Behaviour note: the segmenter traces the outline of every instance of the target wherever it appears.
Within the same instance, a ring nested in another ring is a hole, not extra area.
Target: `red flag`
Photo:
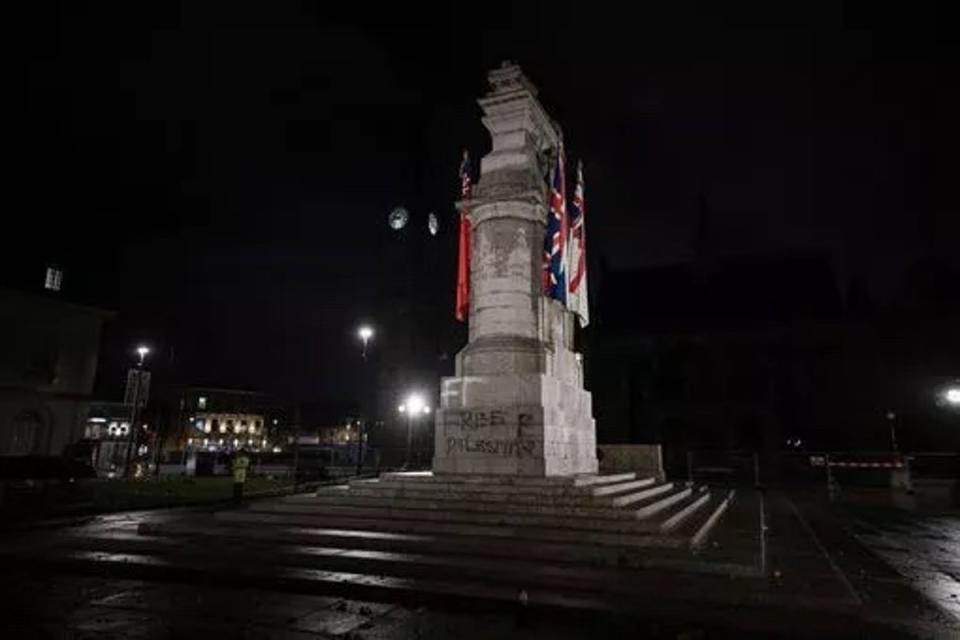
[[[458,262],[457,275],[455,317],[458,321],[465,322],[469,314],[470,263],[471,255],[471,228],[466,209],[462,209],[460,215]],[[461,189],[461,200],[469,200],[472,190],[468,152],[464,150],[462,163],[460,167]]]

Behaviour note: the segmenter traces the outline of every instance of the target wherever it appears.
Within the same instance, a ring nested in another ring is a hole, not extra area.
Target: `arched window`
[[[11,427],[3,447],[4,451],[7,455],[28,455],[35,452],[39,446],[43,424],[41,417],[35,411],[23,411],[13,418]]]

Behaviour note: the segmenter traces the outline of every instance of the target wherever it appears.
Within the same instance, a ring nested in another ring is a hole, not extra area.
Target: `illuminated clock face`
[[[437,234],[439,227],[439,223],[437,218],[435,214],[431,212],[428,217],[428,229],[431,235],[435,236]]]
[[[397,207],[389,214],[388,219],[389,226],[394,230],[398,231],[405,227],[409,219],[409,215],[406,209],[402,207]]]

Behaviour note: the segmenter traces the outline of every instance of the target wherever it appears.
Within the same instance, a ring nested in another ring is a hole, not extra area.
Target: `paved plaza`
[[[165,510],[108,515],[57,526],[5,532],[2,539],[5,614],[1,620],[5,637],[130,638],[196,637],[208,633],[251,638],[339,637],[344,638],[590,638],[600,631],[616,637],[849,637],[853,626],[874,637],[958,637],[956,540],[960,537],[960,518],[899,515],[842,518],[814,497],[744,491],[724,516],[704,549],[689,560],[707,567],[601,566],[573,558],[555,562],[506,556],[489,547],[468,548],[469,537],[439,534],[435,553],[371,548],[364,551],[292,538],[282,522],[255,526],[263,540],[220,534],[227,529],[168,537],[141,533],[192,523],[218,523],[213,513],[197,509]],[[362,536],[362,531],[315,531],[324,540]],[[761,505],[768,529],[765,541],[760,539],[757,518]]]

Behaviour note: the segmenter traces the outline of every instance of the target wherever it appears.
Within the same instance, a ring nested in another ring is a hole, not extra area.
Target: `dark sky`
[[[591,251],[618,267],[687,260],[695,249],[700,202],[708,213],[711,250],[721,255],[815,248],[829,252],[843,281],[862,280],[880,298],[896,290],[904,266],[931,254],[956,262],[957,211],[950,184],[958,163],[940,156],[957,132],[956,44],[943,31],[946,18],[920,2],[886,13],[872,3],[738,3],[644,3],[627,10],[596,3],[513,3],[496,10],[489,3],[449,3],[446,9],[364,4],[356,15],[336,14],[324,3],[130,3],[64,3],[65,8],[3,21],[7,219],[23,222],[5,233],[2,281],[19,286],[39,284],[46,260],[66,267],[65,295],[118,311],[105,337],[103,358],[109,382],[127,356],[123,349],[141,335],[174,359],[177,376],[185,381],[250,386],[301,398],[334,399],[351,390],[356,352],[352,332],[358,318],[371,314],[381,266],[376,256],[390,208],[403,203],[419,225],[431,209],[441,215],[444,265],[430,286],[453,287],[455,238],[452,227],[458,156],[463,145],[481,156],[487,144],[474,100],[485,91],[484,72],[506,58],[517,60],[540,90],[542,103],[564,127],[570,156],[586,162]]]

